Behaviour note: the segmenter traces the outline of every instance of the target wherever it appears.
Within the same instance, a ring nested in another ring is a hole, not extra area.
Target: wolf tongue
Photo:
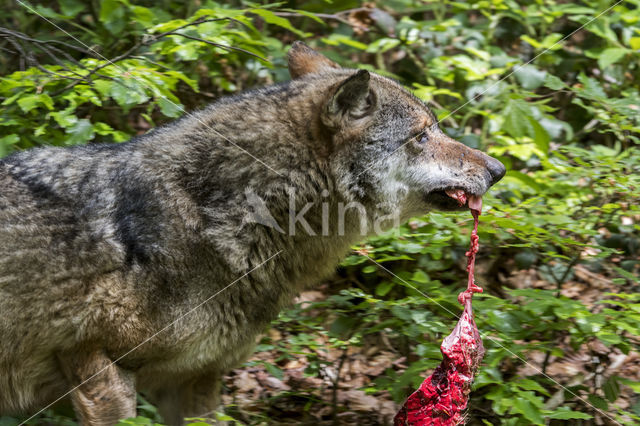
[[[456,200],[460,206],[465,205],[468,200],[468,205],[470,209],[478,211],[478,214],[480,214],[482,209],[482,197],[468,194],[462,189],[450,189],[445,191],[448,196]]]
[[[476,210],[480,215],[482,208],[482,198],[481,196],[469,195],[468,198],[468,205],[471,210]]]

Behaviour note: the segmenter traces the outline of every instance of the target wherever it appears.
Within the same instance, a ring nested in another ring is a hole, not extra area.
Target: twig
[[[359,7],[338,12],[334,14],[318,13],[314,13],[314,16],[324,19],[334,20],[366,32],[383,33],[377,28],[373,28],[365,25],[361,25],[355,22],[349,20],[342,16],[348,16],[355,12],[367,11],[368,12],[372,11],[373,9],[365,7]],[[275,15],[283,17],[305,17],[307,16],[294,12],[279,11],[274,13]],[[385,33],[389,37],[391,35]]]
[[[205,16],[190,23],[185,24],[173,30],[167,31],[154,36],[148,37],[145,41],[144,37],[137,43],[129,49],[120,55],[101,65],[93,69],[86,77],[87,78],[94,74],[96,72],[106,67],[124,59],[130,56],[141,47],[152,44],[163,37],[171,35],[179,35],[188,38],[193,38],[190,36],[175,32],[187,27],[201,24],[206,22],[210,22],[224,20],[230,20],[236,22],[241,22],[232,18],[209,18]],[[269,61],[243,49],[234,48],[250,54],[268,62]],[[215,44],[219,47],[225,47],[230,49],[232,47]],[[213,42],[209,42],[203,39],[198,40],[214,44]]]
[[[185,24],[172,30],[161,33],[153,37],[154,39],[158,39],[162,37],[173,33],[179,30],[192,26],[198,25],[209,22],[214,22],[218,21],[227,20],[238,23],[242,25],[247,26],[243,22],[234,18],[210,18],[206,15],[197,19],[192,22]]]
[[[213,42],[207,40],[202,38],[180,33],[172,33],[167,35],[176,36],[180,36],[185,38],[194,40],[198,41],[217,47],[230,51],[239,51],[257,58],[264,61],[269,62],[267,59],[260,56],[244,49],[232,46],[228,46]]]
[[[17,40],[28,42],[34,44],[55,62],[66,70],[80,77],[82,76],[80,74],[68,68],[65,63],[60,60],[57,55],[64,56],[69,62],[73,62],[82,67],[83,65],[66,52],[50,44],[56,40],[39,40],[29,37],[22,33],[4,28],[0,26],[0,37],[4,38],[7,42],[15,47],[18,51],[10,53],[18,53],[22,55],[27,55],[23,49],[16,47],[16,44],[19,44]],[[57,44],[63,45],[66,47],[71,47],[71,45],[67,45],[67,43],[61,42]],[[32,57],[28,59],[32,62],[37,60]],[[84,49],[76,49],[84,53],[85,53]]]
[[[203,16],[193,21],[166,32],[154,35],[147,34],[125,52],[106,62],[93,68],[84,76],[71,70],[50,51],[63,55],[68,61],[73,62],[77,65],[86,69],[82,63],[74,59],[65,52],[47,44],[58,44],[88,55],[91,51],[57,40],[39,40],[15,31],[0,27],[0,36],[6,39],[30,65],[35,66],[43,72],[73,81],[69,84],[51,95],[54,96],[64,92],[81,83],[92,84],[91,77],[103,69],[115,63],[130,57],[141,47],[150,45],[164,37],[174,35],[202,42],[229,51],[239,51],[269,63],[267,59],[242,48],[220,44],[198,37],[177,32],[185,28],[202,24],[208,22],[213,22],[226,20],[245,25],[242,21],[232,18],[212,18],[208,16]],[[27,53],[16,39],[28,42],[36,45],[44,52],[67,71],[79,76],[79,78],[58,74],[41,66],[32,55]],[[116,78],[98,74],[102,77],[122,83]]]
[[[340,375],[341,370],[347,357],[348,348],[345,348],[342,353],[339,362],[334,380],[332,380],[333,384],[332,395],[332,418],[334,426],[339,424],[337,415],[338,413],[337,407],[338,403],[337,400],[338,390]]]
[[[32,38],[24,34],[17,31],[10,30],[4,27],[0,27],[0,34],[5,34],[12,37],[16,38],[36,44],[58,44],[68,48],[74,50],[78,51],[82,53],[89,54],[90,52],[84,48],[67,43],[62,41],[56,40],[40,40]]]
[[[24,57],[29,65],[35,67],[41,71],[47,74],[55,76],[59,78],[64,78],[74,80],[80,82],[84,82],[84,80],[77,78],[63,75],[47,69],[42,66],[34,57],[32,52],[25,52],[22,46],[16,40],[8,38],[10,39],[6,40],[17,49],[20,54]],[[79,75],[75,73],[73,74]]]
[[[314,13],[315,16],[319,18],[326,19],[336,20],[345,24],[352,26],[363,27],[359,25],[355,25],[351,22],[346,19],[341,17],[337,14]],[[275,15],[283,17],[305,17],[305,15],[293,12],[274,12]],[[346,12],[351,12],[349,11],[343,11]]]
[[[545,357],[543,361],[541,369],[543,374],[545,375],[548,373],[546,373],[550,359],[551,353],[552,352],[549,351],[545,352]]]

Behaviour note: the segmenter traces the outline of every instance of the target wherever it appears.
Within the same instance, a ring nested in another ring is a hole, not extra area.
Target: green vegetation
[[[479,283],[486,291],[473,305],[487,351],[470,402],[469,423],[515,425],[596,422],[631,424],[640,421],[640,366],[637,353],[640,342],[640,92],[640,1],[619,2],[588,0],[573,3],[560,0],[388,1],[373,2],[305,0],[273,4],[118,0],[60,0],[44,2],[6,2],[0,24],[0,155],[45,144],[118,143],[222,96],[248,88],[288,79],[285,56],[288,44],[299,38],[345,66],[360,67],[394,77],[433,107],[448,135],[499,158],[507,165],[508,173],[486,198],[480,228]],[[332,283],[321,288],[324,296],[284,312],[258,347],[260,352],[246,367],[283,380],[293,359],[305,365],[304,376],[328,383],[333,390],[287,386],[249,411],[232,401],[225,411],[243,424],[299,422],[381,424],[378,415],[363,413],[351,417],[338,395],[342,368],[354,354],[375,354],[382,345],[397,361],[353,386],[380,400],[402,401],[440,361],[439,342],[452,328],[461,309],[455,297],[465,284],[464,253],[469,239],[470,215],[431,213],[362,244],[346,259]],[[40,421],[72,423],[71,415],[64,407],[46,411]],[[126,424],[147,424],[158,415],[141,397],[141,418]],[[19,420],[3,417],[0,425],[17,424]],[[365,252],[387,269],[378,266],[357,252]],[[329,407],[324,416],[313,417],[323,407]],[[327,378],[328,365],[336,374]]]

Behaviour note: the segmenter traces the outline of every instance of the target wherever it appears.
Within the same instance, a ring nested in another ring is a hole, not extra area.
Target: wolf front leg
[[[216,422],[215,412],[219,407],[221,400],[221,392],[222,376],[218,371],[201,375],[170,387],[155,391],[150,395],[152,402],[156,404],[166,424],[173,426],[180,426],[185,424],[184,418],[194,417],[204,419],[212,424],[223,425],[227,422]]]
[[[70,393],[73,406],[81,425],[85,426],[111,426],[116,424],[119,420],[136,416],[136,399],[135,378],[134,374],[116,366],[102,350],[92,350],[70,353],[58,354],[59,363],[71,387],[75,389]]]

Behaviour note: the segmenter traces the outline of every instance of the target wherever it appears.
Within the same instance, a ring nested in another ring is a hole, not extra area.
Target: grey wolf
[[[290,81],[225,98],[179,120],[122,144],[95,144],[66,148],[42,147],[17,153],[0,161],[0,389],[0,413],[33,413],[78,385],[69,396],[82,424],[107,425],[135,414],[137,389],[144,392],[170,424],[182,424],[183,418],[211,412],[219,405],[220,376],[250,356],[256,338],[300,290],[329,276],[351,245],[364,238],[360,226],[374,221],[374,215],[395,211],[401,221],[433,209],[454,210],[460,206],[444,192],[455,188],[479,196],[504,175],[504,166],[497,160],[451,139],[439,129],[436,118],[426,105],[390,79],[363,70],[345,69],[301,43],[294,43],[289,54]],[[347,209],[340,233],[333,213],[325,216],[317,203],[305,212],[304,221],[294,221],[294,232],[285,231],[292,204],[298,207],[320,200],[332,211],[355,202],[364,209]],[[260,199],[280,228],[247,219],[247,193]],[[193,312],[189,310],[237,279],[236,283]],[[320,229],[325,225],[328,232],[311,234],[306,228]],[[178,319],[173,325],[141,345],[148,338]]]

